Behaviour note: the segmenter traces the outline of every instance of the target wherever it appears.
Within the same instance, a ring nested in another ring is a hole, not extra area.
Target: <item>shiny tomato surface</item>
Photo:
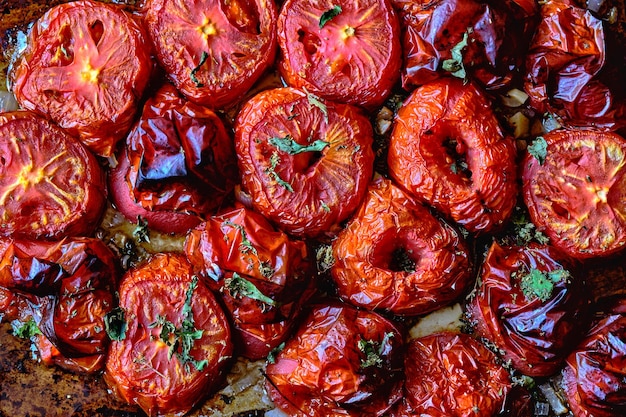
[[[282,53],[279,66],[282,75],[288,85],[306,90],[330,100],[369,107],[380,105],[398,80],[401,63],[400,27],[398,18],[389,0],[361,0],[353,1],[343,0],[335,1],[287,0],[282,7],[277,25],[278,41]]]
[[[81,144],[58,127],[31,112],[19,111],[8,113],[0,113],[0,236],[30,239],[60,239],[65,236],[81,236],[91,234],[96,228],[105,208],[106,192],[104,174],[95,157]]]
[[[111,342],[106,367],[105,380],[119,397],[130,403],[139,405],[147,415],[182,415],[191,409],[220,385],[232,354],[233,348],[228,320],[212,292],[193,274],[192,267],[181,254],[158,254],[146,263],[127,272],[123,278],[119,291],[119,306],[123,309],[126,326],[125,337]]]
[[[289,336],[301,307],[310,297],[312,272],[305,243],[290,239],[285,233],[278,231],[261,215],[245,208],[238,208],[210,218],[188,234],[185,244],[185,253],[198,272],[205,280],[208,286],[220,294],[227,309],[230,313],[240,340],[238,353],[252,359],[264,358]]]
[[[123,11],[119,6],[88,0],[82,0],[59,5],[50,9],[31,29],[26,49],[13,66],[12,77],[12,90],[21,106],[50,118],[74,136],[78,137],[91,150],[99,155],[110,156],[114,150],[115,144],[128,132],[137,110],[138,103],[149,80],[152,68],[150,50],[143,29],[134,17]]]
[[[470,282],[471,270],[467,247],[461,235],[448,224],[434,217],[427,208],[415,202],[389,180],[380,177],[373,182],[363,203],[348,225],[333,242],[333,254],[335,261],[331,271],[339,295],[352,303],[370,309],[378,309],[404,315],[416,315],[430,312],[451,302],[462,294]]]
[[[349,416],[360,417],[381,416],[401,397],[401,373],[403,346],[403,336],[394,324],[376,313],[364,311],[351,306],[333,302],[322,305],[314,305],[294,337],[288,340],[274,362],[267,365],[267,389],[276,406],[291,416],[325,417],[330,416]]]
[[[339,223],[347,218],[361,202],[373,173],[374,153],[372,149],[373,133],[370,122],[357,107],[325,101],[314,95],[292,88],[279,88],[265,91],[249,100],[238,115],[235,128],[235,144],[238,157],[242,189],[251,196],[252,207],[288,233],[301,237],[312,237],[333,233]]]
[[[478,234],[500,229],[512,212],[517,197],[516,148],[513,139],[503,133],[485,95],[472,83],[466,84],[456,79],[441,79],[422,86],[414,91],[399,110],[389,144],[388,163],[391,176],[414,197],[429,204],[470,231]]]
[[[483,264],[481,275],[481,285],[468,308],[472,320],[475,324],[477,335],[488,340],[500,349],[504,360],[510,361],[513,367],[526,375],[537,377],[552,375],[561,367],[565,358],[580,340],[586,328],[588,303],[579,271],[580,267],[559,251],[550,246],[532,244],[526,247],[512,246],[502,247],[494,241]]]
[[[549,237],[552,244],[573,257],[582,259],[610,255],[623,249],[626,244],[626,163],[626,141],[616,134],[582,130],[559,130],[542,136],[546,143],[545,159],[528,154],[523,164],[523,195],[533,223]]]
[[[182,0],[150,0],[147,4],[146,22],[159,62],[178,90],[194,102],[213,108],[223,108],[234,104],[260,77],[273,63],[277,47],[276,36],[277,10],[273,0],[202,0],[193,2]]]

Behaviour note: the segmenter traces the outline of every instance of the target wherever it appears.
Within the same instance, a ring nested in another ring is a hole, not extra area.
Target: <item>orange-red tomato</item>
[[[32,27],[26,49],[13,66],[12,76],[12,89],[18,101],[23,108],[34,111],[51,119],[77,137],[94,152],[107,157],[113,153],[116,142],[128,132],[136,113],[138,103],[149,80],[152,69],[149,46],[142,28],[135,18],[125,12],[118,6],[90,0],[82,0],[59,5],[52,8]]]

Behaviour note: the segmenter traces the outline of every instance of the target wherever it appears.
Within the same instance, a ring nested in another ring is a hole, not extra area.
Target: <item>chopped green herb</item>
[[[342,8],[338,5],[334,5],[332,8],[324,12],[321,16],[319,22],[319,27],[320,29],[324,27],[328,22],[337,16],[342,12]]]
[[[225,220],[221,225],[233,227],[240,232],[241,238],[241,242],[239,246],[240,253],[246,254],[251,253],[258,257],[258,252],[249,239],[244,227],[244,226],[235,223],[229,220]]]
[[[138,215],[137,218],[137,225],[133,231],[133,235],[139,243],[144,242],[150,242],[150,238],[149,233],[148,224],[147,220]]]
[[[534,157],[538,161],[540,165],[544,164],[547,154],[547,142],[543,137],[539,136],[527,147],[527,149],[530,155]]]
[[[290,155],[293,155],[306,152],[320,152],[326,148],[330,143],[321,140],[317,140],[312,143],[308,145],[302,145],[297,142],[289,135],[288,135],[283,138],[277,137],[271,137],[268,141],[269,143],[278,149]]]
[[[389,344],[389,339],[393,337],[394,333],[385,333],[383,340],[379,343],[372,340],[359,339],[358,344],[358,348],[365,354],[365,358],[361,362],[361,368],[365,368],[373,366],[378,367],[383,367],[383,361],[382,357],[385,351],[386,346]]]
[[[267,278],[269,278],[273,276],[275,272],[274,268],[272,266],[270,261],[259,261],[259,271],[261,275]]]
[[[11,324],[14,336],[25,339],[29,339],[34,336],[42,334],[42,333],[34,319],[31,316],[26,322],[22,322],[18,320],[12,320]]]
[[[253,283],[234,272],[232,277],[225,280],[225,286],[233,298],[234,297],[247,297],[262,302],[271,306],[275,306],[278,304],[272,299],[263,294]]]
[[[198,88],[204,87],[204,84],[197,79],[196,75],[197,73],[207,60],[209,56],[209,54],[205,51],[203,51],[201,55],[200,61],[199,63],[196,67],[192,69],[190,73],[190,77],[192,81]]]
[[[127,327],[128,325],[125,319],[125,313],[124,309],[120,307],[116,307],[104,316],[104,320],[105,330],[107,334],[111,340],[120,341],[125,339]]]
[[[267,359],[268,363],[273,364],[276,362],[276,358],[280,352],[284,349],[285,345],[285,342],[283,342],[277,346],[270,351],[267,357]]]
[[[468,28],[464,34],[462,40],[451,49],[451,58],[443,61],[442,66],[443,70],[450,72],[454,76],[463,80],[467,79],[467,75],[463,60],[463,50],[468,44],[468,38],[469,34],[473,32],[472,28]]]
[[[290,183],[283,180],[276,171],[276,168],[280,162],[280,157],[277,152],[273,152],[270,158],[270,166],[266,169],[266,173],[278,184],[282,186],[290,192],[294,192],[293,188]]]
[[[321,201],[320,204],[322,208],[325,212],[329,213],[331,210],[327,204],[323,201]]]
[[[520,279],[520,287],[527,300],[531,301],[535,299],[539,299],[543,302],[547,301],[552,295],[555,285],[562,281],[566,280],[570,278],[569,272],[563,269],[559,269],[547,272],[543,272],[533,268],[527,273],[521,275],[521,277],[517,277],[517,273],[515,277]]]
[[[328,111],[326,105],[322,102],[320,98],[310,93],[305,90],[306,94],[307,94],[307,98],[309,105],[319,108],[321,112],[322,112],[324,116],[326,121],[328,121]]]

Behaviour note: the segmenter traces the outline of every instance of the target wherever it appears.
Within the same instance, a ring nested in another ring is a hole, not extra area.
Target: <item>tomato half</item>
[[[333,302],[322,305],[314,305],[295,336],[288,340],[274,362],[267,365],[267,389],[276,406],[291,416],[327,417],[332,416],[350,416],[359,417],[382,416],[401,396],[401,375],[403,336],[395,325],[378,314],[360,310],[351,306]]]
[[[276,27],[277,11],[273,0],[203,0],[191,2],[182,0],[150,0],[147,6],[146,22],[159,61],[174,84],[189,100],[213,108],[223,108],[233,104],[248,90],[273,63],[276,51]]]
[[[561,130],[551,132],[543,136],[546,144],[545,161],[542,155],[534,156],[530,153],[525,158],[523,169],[523,195],[533,223],[550,238],[552,244],[573,257],[581,259],[609,255],[622,250],[626,244],[626,163],[626,141],[618,135],[606,132]]]
[[[333,242],[333,253],[335,261],[331,271],[339,295],[354,304],[370,309],[381,309],[395,314],[414,315],[427,313],[443,306],[459,297],[467,287],[472,277],[467,247],[459,233],[446,223],[435,218],[427,208],[407,197],[401,189],[381,177],[371,185],[363,203],[348,225]]]
[[[96,159],[83,146],[61,129],[33,113],[19,111],[0,114],[0,235],[31,239],[59,239],[65,236],[83,236],[91,234],[96,228],[105,208],[106,190],[103,172]]]
[[[362,200],[373,172],[374,153],[372,149],[373,133],[370,122],[356,107],[319,100],[317,96],[292,88],[279,88],[264,91],[249,100],[238,115],[235,128],[235,143],[241,177],[242,189],[250,195],[254,209],[289,233],[301,237],[313,237],[332,233],[332,229],[351,214]]]
[[[370,107],[381,104],[391,91],[399,77],[401,62],[400,28],[398,18],[389,0],[360,0],[356,1],[340,0],[309,1],[287,0],[282,7],[277,26],[278,40],[282,54],[279,64],[282,76],[290,86],[305,89],[329,100]]]
[[[118,140],[125,136],[131,126],[137,109],[137,105],[149,80],[152,69],[150,50],[141,27],[132,16],[123,11],[119,6],[88,0],[82,0],[59,5],[50,9],[31,29],[26,49],[14,65],[12,73],[12,89],[18,101],[23,108],[34,111],[52,119],[72,135],[77,137],[96,154],[110,157]]]
[[[454,79],[441,79],[417,88],[400,108],[390,140],[388,159],[389,171],[392,177],[413,196],[428,203],[472,232],[483,233],[500,228],[512,213],[517,197],[516,147],[512,138],[504,135],[486,97],[476,86]]]
[[[194,276],[192,268],[183,255],[170,253],[156,255],[146,263],[127,272],[123,278],[119,291],[119,305],[124,313],[124,321],[127,327],[123,339],[111,341],[104,379],[118,396],[130,403],[139,405],[147,415],[182,415],[211,393],[221,384],[232,354],[233,348],[228,320],[219,304],[210,290]]]

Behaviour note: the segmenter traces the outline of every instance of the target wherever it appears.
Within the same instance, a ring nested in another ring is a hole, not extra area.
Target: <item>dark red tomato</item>
[[[409,198],[403,191],[388,180],[379,176],[370,187],[363,203],[348,225],[333,242],[333,254],[335,261],[331,271],[339,295],[354,304],[370,309],[381,309],[395,314],[412,315],[423,314],[444,306],[460,296],[468,286],[471,276],[469,257],[466,245],[459,233],[446,223],[435,218],[427,208]]]
[[[138,216],[145,218],[149,227],[159,231],[185,233],[189,224],[198,225],[200,216],[208,216],[217,210],[234,187],[237,176],[236,159],[233,142],[222,121],[213,111],[190,102],[180,97],[173,86],[165,83],[145,105],[140,119],[127,137],[125,150],[120,155],[119,166],[114,169],[110,178],[112,193],[118,209],[132,221],[136,221]]]
[[[243,95],[273,63],[276,51],[276,27],[277,11],[273,0],[203,0],[191,2],[183,0],[150,0],[147,7],[146,21],[151,39],[155,46],[157,58],[179,91],[192,101],[213,108],[224,108],[241,99]]]
[[[119,291],[119,304],[124,313],[124,320],[127,326],[124,337],[111,343],[106,365],[105,380],[118,396],[129,403],[139,405],[147,415],[183,415],[216,389],[222,382],[233,351],[230,328],[227,318],[212,292],[194,274],[192,268],[183,255],[170,253],[156,255],[146,263],[127,272],[123,278]]]
[[[516,72],[523,64],[524,54],[536,25],[535,18],[538,13],[538,7],[535,1],[527,0],[488,1],[462,0],[391,0],[398,9],[405,27],[403,35],[404,57],[405,61],[402,76],[403,86],[408,89],[430,82],[446,74],[475,80],[488,89],[500,88],[510,84],[516,77]]]
[[[123,11],[119,6],[88,0],[82,0],[59,5],[50,9],[31,29],[26,49],[13,66],[12,76],[12,89],[19,103],[23,108],[35,111],[51,119],[77,137],[95,153],[104,156],[111,156],[117,141],[125,136],[132,124],[139,101],[150,77],[152,66],[149,47],[142,29],[132,16]]]
[[[615,93],[620,88],[622,73],[612,80],[605,80],[604,73],[610,68],[606,65],[610,60],[605,42],[605,33],[602,20],[596,17],[587,9],[576,7],[570,0],[547,1],[541,8],[542,19],[533,38],[526,61],[526,72],[525,89],[530,97],[530,104],[540,112],[550,111],[559,116],[566,125],[581,127],[592,127],[611,130],[615,130],[626,126],[626,101],[622,95]],[[623,57],[623,46],[613,51],[619,57]]]
[[[263,216],[245,208],[238,208],[209,219],[188,234],[185,244],[186,256],[211,288],[219,292],[232,317],[235,329],[242,341],[238,345],[240,354],[252,359],[264,358],[288,337],[302,306],[310,298],[311,265],[308,259],[307,248],[304,242],[292,240],[284,233],[276,230]]]
[[[403,336],[394,324],[376,313],[365,311],[346,305],[331,302],[323,305],[314,305],[306,318],[301,324],[296,336],[288,340],[274,362],[268,363],[266,373],[268,379],[267,388],[275,405],[291,417],[302,416],[315,417],[344,416],[365,417],[382,416],[401,396],[401,387]]]
[[[360,0],[356,1],[340,0],[309,1],[287,0],[282,7],[277,26],[278,40],[282,55],[279,63],[282,76],[290,86],[307,90],[329,100],[370,107],[381,104],[392,89],[398,79],[402,61],[401,53],[399,20],[389,0]]]
[[[288,233],[301,237],[316,237],[324,233],[332,234],[338,223],[346,219],[357,207],[365,194],[373,173],[374,153],[372,149],[373,133],[370,122],[356,107],[324,101],[313,95],[293,88],[280,88],[262,92],[248,101],[237,117],[235,129],[235,141],[243,190],[250,195],[253,207]]]
[[[543,135],[547,147],[546,152],[537,156],[527,155],[523,167],[523,195],[533,223],[550,238],[553,245],[575,258],[587,258],[610,255],[623,249],[626,244],[626,163],[626,141],[616,134],[582,130],[578,131],[560,130]]]
[[[587,317],[588,304],[582,279],[575,264],[564,255],[552,247],[534,244],[524,247],[513,246],[503,247],[494,242],[491,247],[483,264],[481,275],[481,286],[468,307],[469,313],[476,326],[476,331],[479,336],[488,340],[500,349],[505,361],[510,361],[511,365],[524,374],[535,377],[550,376],[560,368],[565,358],[582,337]]]
[[[613,417],[626,415],[626,381],[624,377],[626,370],[626,299],[619,299],[604,317],[595,324],[588,333],[585,339],[567,359],[567,365],[563,372],[563,380],[565,391],[570,408],[575,417]]]
[[[65,236],[82,236],[91,234],[96,228],[105,208],[106,192],[104,174],[96,159],[79,143],[58,127],[30,112],[21,111],[0,114],[0,236],[31,239],[59,239]]]
[[[0,314],[10,320],[33,321],[41,333],[37,338],[36,345],[44,363],[57,365],[73,371],[94,372],[102,369],[109,340],[105,331],[104,316],[113,309],[113,295],[119,276],[119,268],[113,254],[101,240],[90,238],[71,238],[57,243],[38,241],[5,241],[1,244],[0,273],[0,286],[4,295],[0,304]]]
[[[472,232],[483,233],[495,230],[502,226],[511,214],[517,198],[516,147],[512,138],[503,134],[489,102],[476,86],[454,79],[442,79],[423,86],[415,90],[399,110],[390,141],[388,157],[389,171],[392,177],[414,197],[431,205]]]

